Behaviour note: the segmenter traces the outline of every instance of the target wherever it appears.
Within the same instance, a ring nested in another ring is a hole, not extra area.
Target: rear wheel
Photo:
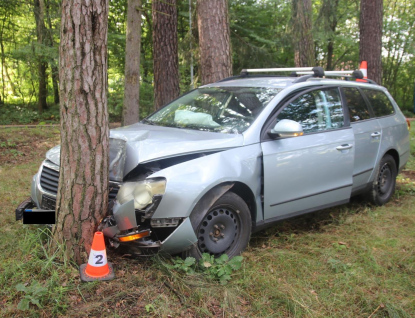
[[[212,255],[219,256],[226,253],[229,257],[237,256],[245,249],[249,241],[252,227],[251,216],[247,205],[239,196],[231,192],[227,192],[215,202],[209,210],[205,214],[201,215],[196,213],[193,217],[192,222],[198,241],[190,250],[185,253],[185,256],[191,256],[200,259],[203,253],[208,253]]]
[[[371,202],[379,206],[384,204],[388,202],[392,196],[395,190],[397,172],[397,168],[396,163],[394,159],[391,155],[386,154],[381,160],[379,164],[375,178],[372,185],[372,188],[369,192],[369,198]]]

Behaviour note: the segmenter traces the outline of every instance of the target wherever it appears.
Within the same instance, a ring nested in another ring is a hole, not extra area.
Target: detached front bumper
[[[112,247],[117,247],[120,245],[126,245],[133,246],[143,251],[153,250],[171,254],[175,254],[184,251],[197,242],[197,238],[195,234],[189,218],[171,219],[172,218],[144,220],[141,216],[134,208],[133,200],[120,205],[116,203],[113,209],[113,215],[104,219],[102,225],[102,229],[104,236],[108,238]]]
[[[31,198],[28,198],[22,202],[18,206],[15,211],[16,221],[23,220],[23,224],[29,224],[50,225],[55,224],[55,210],[46,210],[38,209]]]
[[[20,205],[16,208],[15,213],[16,221],[22,220],[23,218],[23,214],[26,209],[33,208],[34,205],[31,198],[27,198],[19,204]]]

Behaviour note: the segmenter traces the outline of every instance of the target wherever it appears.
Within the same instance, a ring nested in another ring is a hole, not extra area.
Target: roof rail
[[[294,81],[294,83],[302,82],[306,81],[310,78],[315,77],[343,77],[347,80],[351,78],[358,79],[363,79],[364,77],[362,71],[358,70],[334,71],[326,71],[321,67],[303,67],[281,68],[275,68],[253,69],[243,69],[240,76],[243,77],[249,76],[250,73],[255,73],[278,72],[293,72],[289,75],[296,77],[299,75],[307,75],[305,76],[301,76]],[[373,84],[377,84],[372,80],[368,79],[364,79],[365,82]]]
[[[329,77],[335,77],[349,75],[355,78],[363,79],[363,73],[359,70],[348,70],[344,71],[324,71],[324,76]],[[304,75],[313,74],[313,72],[303,71],[300,71],[295,73],[299,75]]]
[[[324,76],[324,69],[321,67],[294,67],[290,68],[275,68],[253,69],[242,69],[241,74],[241,76],[246,76],[250,74],[248,73],[255,73],[274,72],[293,72],[298,74],[298,72],[307,72],[307,74],[311,74],[317,77],[321,77]]]

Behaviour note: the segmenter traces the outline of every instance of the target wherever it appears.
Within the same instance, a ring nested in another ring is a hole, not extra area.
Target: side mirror
[[[287,119],[283,119],[276,124],[273,129],[271,129],[268,133],[273,139],[280,138],[284,138],[302,136],[303,134],[303,130],[301,124],[292,120]]]

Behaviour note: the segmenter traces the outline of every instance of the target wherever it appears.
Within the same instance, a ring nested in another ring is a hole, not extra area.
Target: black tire
[[[372,187],[368,194],[369,196],[369,200],[374,204],[380,206],[386,204],[390,199],[394,193],[395,189],[397,172],[397,168],[396,163],[394,159],[391,155],[386,154],[381,160],[377,168],[375,178],[372,184]]]
[[[230,258],[240,254],[247,246],[250,238],[252,225],[251,217],[249,209],[246,203],[239,196],[232,192],[227,192],[214,203],[205,214],[196,212],[191,217],[193,226],[198,240],[192,248],[184,253],[184,257],[189,256],[200,259],[203,253],[208,253],[217,257],[223,254],[227,254]]]

